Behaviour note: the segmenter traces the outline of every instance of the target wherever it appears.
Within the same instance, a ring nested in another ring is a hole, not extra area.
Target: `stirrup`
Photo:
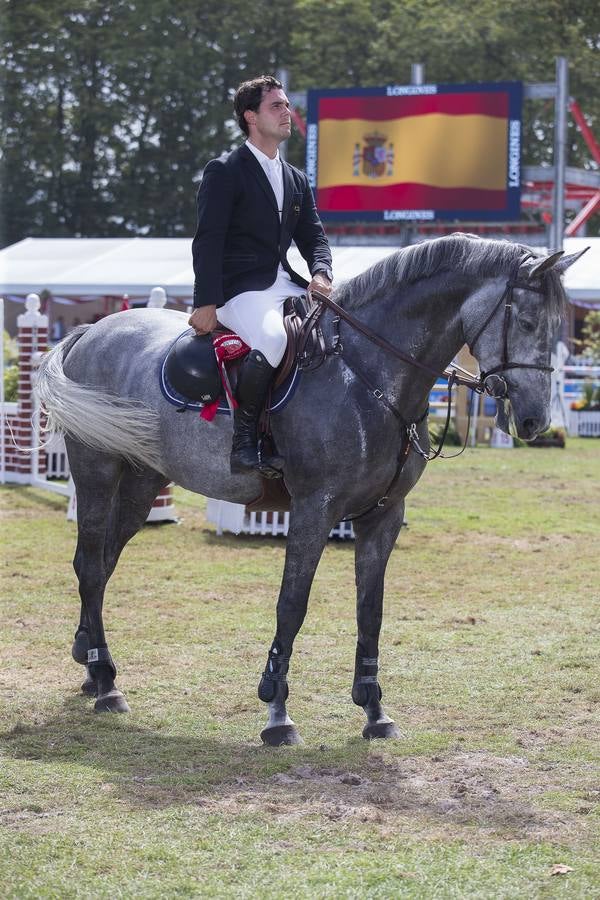
[[[260,463],[258,467],[259,472],[263,478],[274,479],[272,480],[283,478],[283,474],[282,470],[273,467],[267,464]]]
[[[232,449],[230,456],[230,470],[232,474],[244,474],[251,473],[256,471],[266,478],[281,478],[283,474],[284,459],[277,455],[268,455],[263,462],[259,449],[248,445],[237,449]]]

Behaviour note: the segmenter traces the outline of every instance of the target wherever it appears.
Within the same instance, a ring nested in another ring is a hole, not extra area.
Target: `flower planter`
[[[564,435],[558,435],[556,436],[541,436],[536,438],[527,444],[528,447],[554,447],[565,448],[565,440]]]
[[[566,438],[565,430],[561,428],[552,427],[545,432],[539,435],[532,441],[527,443],[527,447],[555,447],[564,448],[566,443],[565,437]]]

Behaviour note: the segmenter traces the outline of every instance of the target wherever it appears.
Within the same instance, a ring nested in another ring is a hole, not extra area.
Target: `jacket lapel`
[[[243,144],[240,150],[242,159],[258,182],[263,190],[269,202],[279,217],[276,198],[269,181],[262,167],[252,152]]]

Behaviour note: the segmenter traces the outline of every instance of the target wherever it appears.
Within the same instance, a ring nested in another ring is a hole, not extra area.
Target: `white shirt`
[[[249,141],[248,139],[245,144],[253,154],[261,165],[267,177],[275,195],[280,221],[282,217],[284,193],[282,165],[279,154],[279,150],[276,151],[276,156],[272,159]]]
[[[273,190],[277,204],[280,221],[282,220],[283,205],[284,193],[282,165],[278,149],[276,152],[276,156],[272,159],[248,140],[247,139],[246,145],[256,158],[262,167]],[[277,280],[285,283],[291,282],[291,278],[279,262],[277,273]]]

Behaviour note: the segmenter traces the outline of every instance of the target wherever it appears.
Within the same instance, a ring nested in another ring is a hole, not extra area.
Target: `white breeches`
[[[286,297],[303,295],[306,290],[293,282],[280,266],[275,283],[263,291],[247,291],[235,296],[216,311],[219,322],[237,334],[252,348],[262,352],[271,366],[277,367],[285,354],[287,339],[283,321],[283,308]]]

